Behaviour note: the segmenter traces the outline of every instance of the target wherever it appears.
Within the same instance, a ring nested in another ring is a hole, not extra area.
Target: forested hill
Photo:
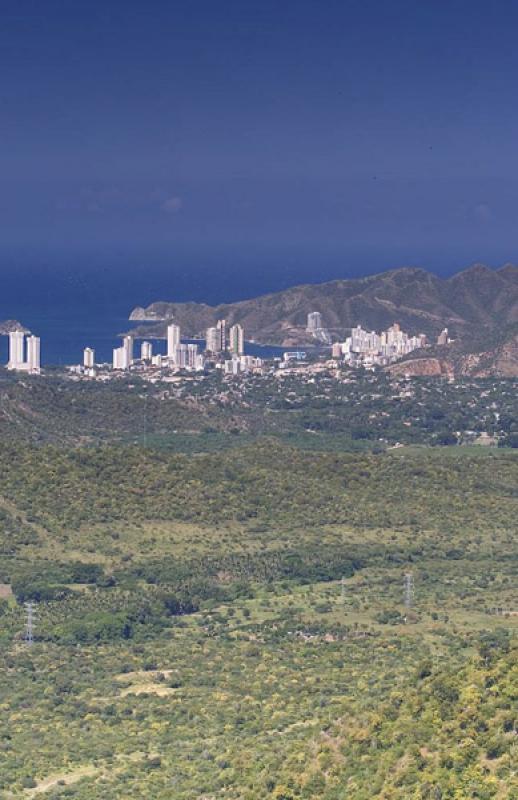
[[[423,269],[410,267],[393,270],[360,279],[338,280],[321,284],[297,286],[283,291],[239,302],[212,306],[194,303],[156,302],[147,307],[134,309],[131,315],[132,321],[153,321],[153,327],[143,326],[142,333],[165,334],[165,323],[173,318],[187,335],[198,335],[220,318],[225,318],[229,324],[239,323],[244,325],[247,337],[261,342],[286,346],[307,342],[306,326],[307,314],[312,311],[321,311],[323,324],[337,338],[343,338],[348,328],[359,323],[370,329],[384,329],[397,320],[404,329],[414,333],[423,332],[434,337],[446,325],[454,337],[468,336],[482,326],[490,330],[518,321],[518,267],[510,264],[495,271],[484,265],[477,264],[449,278],[443,279]]]

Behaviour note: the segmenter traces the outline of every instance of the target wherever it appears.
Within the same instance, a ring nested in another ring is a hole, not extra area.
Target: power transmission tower
[[[25,640],[28,646],[32,646],[34,639],[33,632],[34,630],[35,612],[33,601],[24,603],[27,615],[26,620],[26,627]]]
[[[345,576],[342,576],[341,583],[341,603],[345,606],[346,592]]]
[[[412,573],[406,573],[404,577],[404,604],[407,609],[409,609],[412,607],[414,598],[414,584],[413,577]]]
[[[147,446],[147,392],[144,396],[144,401],[143,424],[143,445],[145,449]]]

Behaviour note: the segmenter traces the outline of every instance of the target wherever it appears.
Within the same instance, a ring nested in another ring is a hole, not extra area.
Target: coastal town
[[[176,374],[220,370],[226,375],[237,375],[249,373],[262,373],[273,366],[266,361],[273,361],[277,369],[303,371],[315,369],[315,362],[322,365],[331,359],[334,363],[371,369],[377,366],[388,366],[414,351],[428,347],[429,343],[425,334],[409,335],[396,323],[380,333],[363,329],[361,325],[354,327],[344,341],[334,341],[323,324],[321,312],[310,312],[307,316],[306,333],[315,340],[308,357],[308,350],[286,350],[270,360],[246,353],[245,329],[239,323],[228,327],[225,319],[220,319],[205,331],[204,338],[193,340],[183,338],[180,326],[170,320],[166,330],[166,353],[154,352],[154,342],[143,338],[136,353],[137,339],[130,333],[124,335],[120,346],[114,348],[111,363],[98,363],[94,347],[84,347],[82,363],[68,366],[67,370],[71,376],[105,380],[130,372],[139,373],[143,378],[154,381]],[[8,370],[36,375],[41,373],[41,347],[40,338],[20,330],[11,330],[9,334],[9,351]],[[437,345],[446,344],[450,341],[446,327],[437,338]]]

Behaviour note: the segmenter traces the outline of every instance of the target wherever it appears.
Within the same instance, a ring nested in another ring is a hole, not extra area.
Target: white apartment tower
[[[9,333],[9,361],[7,367],[11,370],[18,370],[28,372],[34,374],[39,374],[41,370],[40,357],[40,340],[38,337],[31,335],[27,337],[27,360],[25,360],[25,335],[23,331],[14,331]]]
[[[192,343],[187,345],[187,367],[194,369],[198,367],[198,345]]]
[[[226,319],[221,319],[216,323],[216,328],[219,333],[220,343],[220,351],[225,351],[227,343],[226,330]]]
[[[180,343],[180,327],[175,324],[170,324],[167,328],[167,356],[173,363],[175,360],[175,356],[176,348]]]
[[[217,327],[211,327],[206,330],[206,350],[214,354],[221,352],[221,340],[220,331],[218,331]]]
[[[124,345],[120,347],[113,350],[113,370],[126,370],[130,367],[129,354],[128,350]]]
[[[86,347],[83,352],[83,365],[85,369],[93,369],[95,365],[95,352],[91,347]]]
[[[244,330],[242,326],[238,324],[234,324],[230,329],[229,334],[229,348],[230,352],[234,355],[239,355],[239,356],[244,354]]]
[[[133,362],[133,358],[134,344],[133,337],[129,335],[123,337],[123,342],[122,346],[124,350],[126,355],[127,364],[128,368]]]
[[[11,331],[9,334],[9,354],[8,369],[14,370],[18,369],[24,365],[24,346],[25,334],[21,331]]]
[[[317,311],[308,313],[307,318],[307,332],[316,332],[322,328],[322,317],[320,312]]]
[[[188,349],[188,345],[180,343],[176,345],[174,351],[172,361],[176,367],[183,368],[187,367]]]
[[[152,346],[151,342],[143,341],[141,345],[141,361],[151,361],[152,357]]]
[[[32,335],[27,338],[27,368],[30,373],[39,374],[41,370],[40,361],[40,338]]]

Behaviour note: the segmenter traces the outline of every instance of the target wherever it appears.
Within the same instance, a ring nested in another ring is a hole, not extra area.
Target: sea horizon
[[[235,253],[213,252],[206,259],[191,253],[171,267],[163,253],[154,266],[147,265],[141,256],[126,257],[120,253],[111,257],[110,266],[103,266],[99,256],[66,257],[63,253],[53,261],[29,253],[5,256],[0,297],[0,321],[16,319],[41,339],[42,364],[59,366],[81,363],[83,349],[88,346],[95,349],[97,362],[111,362],[113,348],[120,344],[120,334],[131,329],[130,313],[137,306],[146,306],[155,301],[198,302],[213,305],[240,301],[303,284],[364,277],[404,266],[419,266],[444,278],[468,267],[473,261],[455,259],[456,267],[435,262],[433,266],[396,260],[396,256],[383,258],[379,252],[363,252],[341,259],[336,255],[318,261],[310,250],[305,256],[280,250],[276,252],[261,252],[242,258],[243,268]],[[0,365],[7,362],[7,337],[0,337]],[[248,343],[247,352],[254,355],[273,355],[254,344]],[[260,262],[264,258],[263,269],[250,268]],[[207,262],[213,267],[207,275]],[[162,351],[158,342],[156,352]]]

